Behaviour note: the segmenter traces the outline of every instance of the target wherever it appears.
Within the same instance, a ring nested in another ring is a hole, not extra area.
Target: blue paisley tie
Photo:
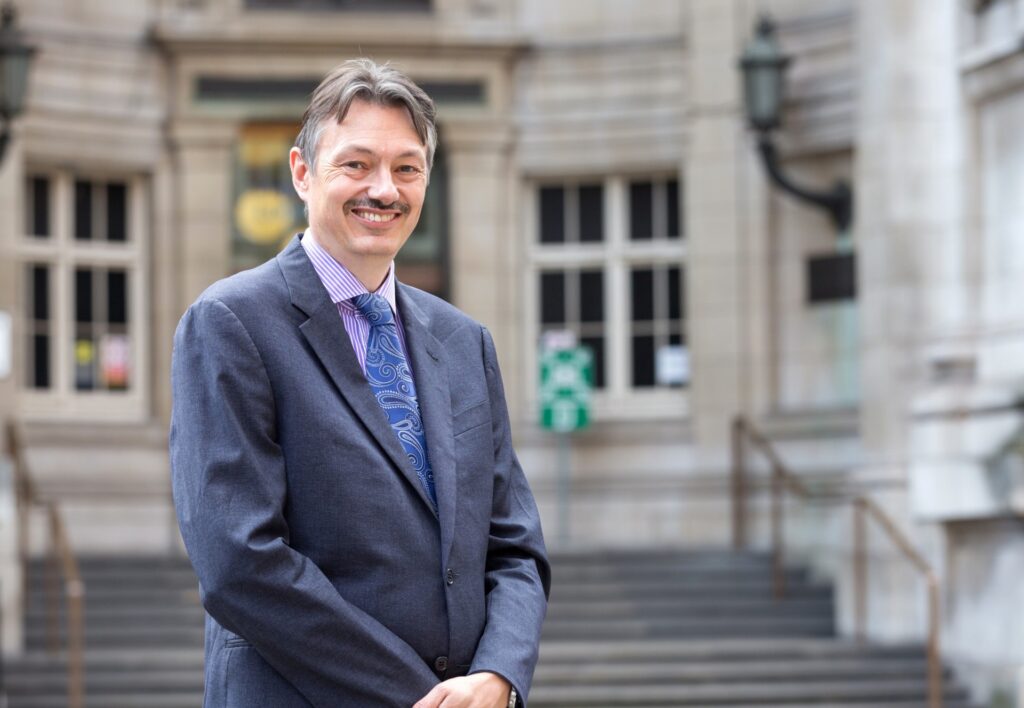
[[[401,346],[391,306],[386,299],[376,294],[367,293],[352,298],[353,305],[367,318],[370,325],[366,356],[366,376],[378,403],[384,411],[423,486],[436,509],[437,504],[433,476],[428,459],[426,439],[411,371]]]

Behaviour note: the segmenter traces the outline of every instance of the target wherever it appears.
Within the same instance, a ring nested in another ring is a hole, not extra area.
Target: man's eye
[[[344,163],[343,162],[343,166],[349,169],[365,169],[366,166],[365,163],[358,161],[348,161]]]
[[[407,174],[416,174],[420,172],[420,170],[418,167],[410,165],[399,166],[398,171]]]

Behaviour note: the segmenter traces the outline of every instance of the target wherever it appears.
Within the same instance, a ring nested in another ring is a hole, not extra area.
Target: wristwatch
[[[516,689],[514,687],[510,689],[509,699],[508,703],[507,708],[517,708],[518,701],[518,697]]]

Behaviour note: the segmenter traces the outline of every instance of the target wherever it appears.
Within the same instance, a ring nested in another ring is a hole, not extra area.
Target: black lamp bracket
[[[795,183],[782,172],[776,148],[768,132],[761,132],[758,138],[758,146],[766,168],[773,182],[781,188],[799,199],[814,205],[827,211],[840,234],[846,233],[851,222],[853,197],[849,184],[842,180],[837,181],[830,191],[811,190]]]

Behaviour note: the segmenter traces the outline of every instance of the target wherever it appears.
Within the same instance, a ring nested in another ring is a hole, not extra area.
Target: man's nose
[[[399,193],[392,176],[390,169],[383,167],[373,172],[368,190],[367,196],[386,204],[391,204],[399,199]]]

